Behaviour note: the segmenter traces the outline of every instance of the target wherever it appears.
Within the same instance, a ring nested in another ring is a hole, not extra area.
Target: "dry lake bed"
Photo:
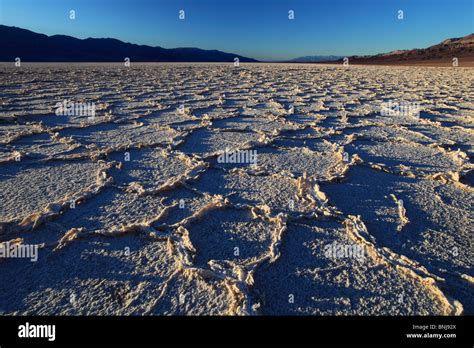
[[[474,315],[473,224],[474,68],[393,67],[267,64],[133,64],[129,67],[117,64],[0,64],[0,289],[0,312],[7,315],[405,315]]]

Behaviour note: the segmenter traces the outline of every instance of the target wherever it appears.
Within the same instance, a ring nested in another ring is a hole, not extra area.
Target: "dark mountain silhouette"
[[[110,38],[94,38],[80,39],[63,35],[56,35],[50,36],[15,27],[0,25],[0,61],[14,61],[17,56],[23,61],[38,62],[123,62],[126,56],[133,62],[233,62],[236,57],[242,62],[256,62],[256,60],[238,55],[215,50],[205,50],[197,48],[179,48],[169,49],[133,44]]]
[[[459,66],[474,66],[474,34],[470,34],[464,37],[447,39],[438,44],[422,49],[399,50],[370,56],[353,56],[349,57],[349,64],[370,64],[393,65],[425,65],[452,66],[453,58],[457,58]]]

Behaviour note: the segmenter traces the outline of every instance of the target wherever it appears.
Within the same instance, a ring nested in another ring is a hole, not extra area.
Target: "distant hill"
[[[447,39],[440,43],[427,48],[406,50],[400,50],[369,56],[353,56],[349,57],[349,64],[370,64],[393,65],[425,65],[448,66],[452,66],[453,58],[458,58],[459,66],[474,66],[474,34],[470,34],[464,37]],[[338,62],[342,62],[341,58]]]
[[[327,61],[336,61],[344,57],[340,56],[337,56],[331,55],[329,56],[305,56],[292,59],[288,62],[301,62],[303,63]]]
[[[0,25],[0,61],[14,61],[17,56],[24,62],[123,62],[126,56],[133,62],[233,62],[236,57],[242,62],[256,62],[256,60],[238,55],[215,50],[205,50],[197,48],[176,48],[170,49],[127,43],[116,39],[106,38],[94,38],[80,39],[63,35],[56,35],[50,36],[15,27]]]

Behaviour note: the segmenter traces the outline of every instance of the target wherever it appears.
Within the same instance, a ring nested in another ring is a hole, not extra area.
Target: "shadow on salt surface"
[[[137,124],[117,124],[112,123],[108,124],[101,124],[83,128],[67,129],[59,131],[61,136],[71,137],[75,140],[82,144],[88,145],[89,144],[100,147],[111,147],[125,145],[130,145],[138,143],[147,144],[153,144],[160,141],[164,143],[170,143],[173,137],[178,135],[178,133],[170,130],[162,130],[152,127],[140,126]]]
[[[44,159],[51,156],[62,155],[66,155],[75,152],[76,147],[53,140],[49,133],[39,133],[22,137],[14,141],[7,146],[12,151],[19,151],[24,157],[36,159]]]
[[[178,223],[196,213],[207,205],[211,203],[213,199],[213,196],[206,196],[198,194],[194,191],[185,187],[177,187],[170,191],[163,192],[160,196],[154,196],[162,198],[162,203],[168,207],[169,207],[166,214],[160,218],[160,220],[154,223],[153,227],[157,228],[161,225],[165,224],[170,225]],[[212,194],[219,194],[215,190]]]
[[[458,148],[470,155],[471,157],[474,156],[474,141],[472,135],[464,130],[457,128],[444,128],[436,127],[429,125],[413,125],[410,129],[424,135],[429,138],[433,142],[440,144],[449,148],[452,150],[457,150]]]
[[[12,154],[11,147],[1,144],[0,145],[0,162],[7,161],[11,159]]]
[[[192,115],[199,118],[200,119],[206,117],[211,118],[214,120],[224,119],[234,115],[237,110],[237,108],[225,108],[214,106],[206,106],[208,107],[204,107],[191,110],[191,115]]]
[[[226,148],[234,149],[239,148],[245,143],[249,141],[255,141],[259,138],[258,134],[250,132],[244,133],[245,132],[224,131],[201,129],[197,129],[187,136],[183,144],[179,146],[179,150],[189,154],[191,153],[202,156],[210,155],[212,153],[220,151],[225,151]]]
[[[210,169],[195,182],[190,185],[202,192],[206,192],[210,194],[219,194],[229,198],[232,203],[239,206],[248,205],[256,206],[259,205],[267,205],[271,210],[271,214],[275,215],[282,212],[294,215],[306,212],[310,212],[310,208],[306,208],[304,203],[296,199],[297,185],[295,180],[291,178],[283,176],[255,176],[244,173],[231,173],[215,169]]]
[[[225,177],[226,173],[224,170],[211,167],[204,173],[200,176],[198,180],[190,184],[190,187],[194,188],[204,193],[220,195],[226,197],[234,192],[227,186],[227,182]]]
[[[460,178],[460,182],[469,186],[472,188],[474,188],[474,170],[469,172],[468,173]]]
[[[258,149],[258,167],[269,173],[290,172],[297,177],[303,176],[305,172],[311,176],[316,176],[320,178],[324,178],[330,176],[330,170],[334,168],[340,160],[337,156],[336,151],[323,153],[311,151],[310,149],[297,148],[277,149],[267,147]]]
[[[467,153],[472,155],[474,142],[473,144],[470,134],[460,129],[435,127],[430,125],[418,124],[414,124],[407,127],[400,127],[397,125],[387,125],[385,126],[363,126],[347,128],[343,130],[343,134],[351,135],[354,134],[376,141],[390,141],[395,138],[415,142],[422,145],[437,144],[452,151],[459,149]]]
[[[420,144],[431,144],[436,142],[425,135],[415,131],[413,131],[412,127],[403,127],[388,125],[383,126],[375,125],[367,125],[365,126],[361,126],[346,128],[342,130],[343,134],[350,135],[354,134],[360,137],[368,138],[375,141],[379,140],[382,141],[390,141],[396,138],[400,138],[406,140],[419,143]]]
[[[213,122],[212,127],[216,129],[248,130],[253,131],[260,131],[268,133],[297,129],[297,127],[288,124],[283,121],[285,120],[272,120],[264,118],[244,117],[238,116],[238,117],[219,120]]]
[[[41,123],[47,127],[58,127],[77,126],[82,123],[89,124],[93,124],[101,119],[101,117],[97,115],[94,121],[90,121],[89,116],[59,116],[54,113],[49,114],[45,113],[46,114],[28,115],[23,115],[17,118],[23,122],[30,122]],[[53,107],[56,104],[52,104]]]
[[[151,219],[159,215],[164,208],[161,199],[151,196],[138,196],[134,194],[123,193],[112,187],[108,187],[95,196],[88,199],[83,202],[76,202],[75,208],[70,208],[65,211],[58,217],[51,221],[47,221],[33,233],[22,233],[21,236],[26,244],[36,244],[45,243],[49,245],[54,244],[64,236],[66,232],[74,228],[83,228],[85,233],[91,233],[95,231],[106,233],[113,232],[120,232],[124,226],[144,223],[146,218]],[[142,212],[147,212],[146,217]]]
[[[470,315],[474,314],[474,299],[472,295],[474,291],[474,283],[462,278],[466,275],[474,278],[474,252],[472,234],[473,229],[472,206],[474,195],[472,191],[460,189],[452,185],[447,185],[436,183],[417,183],[418,188],[406,187],[408,199],[412,206],[411,223],[406,226],[406,232],[413,238],[405,245],[406,255],[423,263],[430,269],[434,270],[446,279],[446,283],[439,285],[443,290],[454,298],[459,299],[464,307],[464,313]]]
[[[173,129],[179,131],[184,131],[192,129],[200,126],[201,125],[201,121],[199,120],[183,120],[185,121],[180,121],[172,123],[167,123],[168,126]]]
[[[379,247],[387,246],[396,253],[404,255],[426,267],[431,272],[447,279],[446,284],[440,284],[446,294],[460,301],[464,306],[465,313],[473,313],[474,309],[472,297],[467,295],[466,287],[472,294],[472,286],[461,280],[461,274],[472,274],[474,254],[469,234],[472,229],[469,210],[473,197],[471,193],[430,180],[421,180],[386,173],[363,167],[352,167],[347,175],[348,179],[344,184],[330,183],[321,183],[321,190],[327,194],[330,203],[336,206],[345,214],[360,215],[367,227],[369,234],[375,237]],[[409,223],[403,227],[401,231],[397,231],[397,226],[400,222],[396,202],[390,197],[391,193],[402,200]],[[456,213],[452,213],[453,205],[448,210],[446,204],[452,204],[456,202]],[[452,255],[453,250],[457,250],[457,256]]]
[[[271,98],[268,99],[264,97],[263,102],[258,102],[257,104],[252,106],[252,109],[247,112],[248,115],[253,114],[256,116],[261,113],[263,112],[271,114],[276,116],[281,115],[283,115],[287,113],[287,109],[285,109],[285,104],[283,103],[278,102]]]
[[[442,128],[443,127],[449,128],[455,126],[459,126],[467,129],[469,128],[474,128],[468,124],[463,120],[465,122],[459,122],[459,116],[455,114],[459,112],[452,113],[452,110],[448,109],[434,109],[439,112],[446,113],[443,115],[433,114],[429,112],[424,111],[420,111],[420,118],[429,120],[435,122],[439,122]]]
[[[323,130],[319,131],[314,128],[310,127],[306,127],[308,128],[290,130],[284,131],[281,133],[277,139],[311,139],[320,138],[326,135],[327,135]]]
[[[230,98],[227,94],[226,97],[222,105],[224,107],[243,107],[247,105],[248,104],[248,100],[245,98],[241,98],[235,97],[237,98]]]
[[[329,115],[324,118],[324,119],[317,122],[317,126],[327,128],[334,129],[338,130],[346,127],[349,126],[355,125],[359,123],[358,117],[356,116],[350,116],[348,115],[345,122],[343,122],[341,117],[338,112],[333,115]]]
[[[196,117],[201,118],[204,116],[209,114],[210,113],[214,112],[219,108],[215,105],[209,105],[211,106],[200,107],[192,109],[192,110],[191,114]]]
[[[308,148],[313,151],[319,153],[327,153],[325,154],[333,153],[335,149],[332,143],[329,142],[322,139],[302,138],[298,138],[286,137],[284,138],[279,138],[272,142],[272,146],[273,145],[277,147],[292,148],[301,148],[303,147]]]
[[[231,309],[234,300],[228,290],[225,282],[221,280],[201,277],[202,276],[183,276],[175,277],[170,280],[163,296],[150,310],[147,314],[156,315],[168,315],[179,316],[198,315],[202,316],[217,315],[237,315]]]
[[[419,121],[415,118],[411,117],[382,116],[381,116],[379,111],[375,112],[362,113],[360,115],[348,113],[347,124],[352,125],[358,125],[363,126],[369,123],[373,123],[391,125],[399,125],[410,126],[415,124]],[[322,121],[319,125],[323,127],[341,127],[341,116],[335,116],[333,117],[329,117]]]
[[[168,125],[174,123],[189,121],[188,116],[179,114],[176,108],[167,108],[165,109],[152,111],[149,113],[140,117],[139,121],[144,121],[150,124],[164,125]]]
[[[104,237],[96,236],[75,240],[56,251],[40,250],[37,263],[24,259],[12,259],[1,261],[0,284],[0,311],[5,314],[36,315],[119,315],[142,314],[147,312],[149,304],[159,297],[162,285],[177,267],[174,258],[167,251],[166,242],[148,241],[133,234],[120,237]]]
[[[272,231],[272,225],[268,222],[258,219],[253,218],[250,210],[244,209],[238,209],[230,208],[216,209],[207,212],[199,219],[199,223],[192,223],[188,226],[184,226],[189,230],[189,236],[193,245],[197,250],[194,261],[197,266],[206,267],[209,260],[224,261],[228,261],[235,264],[245,264],[259,258],[268,252],[271,241]]]
[[[395,315],[439,313],[441,310],[429,293],[410,280],[404,279],[394,269],[375,263],[367,254],[365,259],[347,258],[336,258],[325,253],[326,246],[335,242],[341,245],[355,245],[347,237],[344,227],[338,223],[309,220],[304,223],[288,222],[288,229],[283,236],[280,258],[274,263],[257,271],[254,277],[255,281],[252,291],[262,304],[261,313],[267,315],[372,315],[388,314]],[[402,295],[403,301],[399,301]]]
[[[123,152],[115,152],[108,156],[108,160],[112,160],[122,163],[121,169],[113,168],[110,172],[116,184],[129,184],[133,182],[138,182],[145,189],[149,189],[158,188],[167,181],[172,178],[177,177],[185,173],[188,168],[184,162],[175,155],[163,150],[159,148],[152,149],[146,148],[138,150],[130,150]]]
[[[88,161],[80,162],[49,162],[38,164],[28,164],[22,162],[2,165],[0,177],[0,200],[2,209],[2,218],[4,221],[13,220],[20,220],[33,213],[40,211],[49,204],[55,202],[75,193],[82,191],[90,185],[96,183],[96,178],[97,172],[101,167],[99,163]]]
[[[312,115],[305,113],[300,113],[296,112],[292,114],[285,117],[285,120],[289,122],[293,122],[297,124],[306,125],[308,124],[317,122],[321,120],[321,116],[320,116],[316,114]]]
[[[404,199],[396,189],[397,184],[408,182],[414,182],[414,180],[407,177],[388,174],[365,167],[356,166],[350,168],[346,176],[348,180],[341,184],[337,183],[321,183],[320,187],[322,191],[326,193],[330,203],[337,207],[346,215],[361,215],[362,219],[366,225],[369,233],[375,236],[380,243],[393,247],[401,243],[400,238],[401,234],[397,233],[397,226],[399,221],[397,204],[389,194],[395,194],[398,199]],[[408,214],[410,209],[407,206]]]
[[[435,148],[419,145],[403,143],[385,142],[381,142],[363,139],[355,141],[346,147],[346,151],[350,154],[358,154],[361,159],[365,162],[370,162],[376,164],[383,164],[394,170],[401,169],[401,167],[408,167],[407,171],[417,175],[421,174],[425,175],[451,171],[459,171],[465,161],[448,155],[440,150]]]

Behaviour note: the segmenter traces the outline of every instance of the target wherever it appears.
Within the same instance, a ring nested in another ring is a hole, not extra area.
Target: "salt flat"
[[[474,314],[473,223],[474,68],[449,68],[255,64],[133,64],[128,68],[118,64],[0,64],[0,239],[4,246],[35,245],[40,249],[36,263],[24,258],[0,257],[0,312],[5,314],[114,315],[322,315],[445,315]],[[383,105],[390,101],[420,105],[418,115],[383,115]],[[94,117],[75,112],[58,116],[57,105],[64,101],[95,107]],[[234,154],[256,154],[256,161],[243,160]]]

